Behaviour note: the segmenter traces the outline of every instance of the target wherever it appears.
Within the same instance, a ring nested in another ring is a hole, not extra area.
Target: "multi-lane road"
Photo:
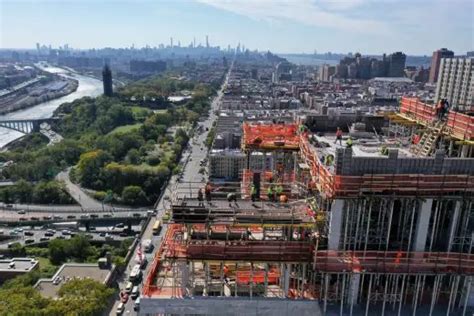
[[[135,236],[121,236],[118,230],[113,231],[112,228],[106,232],[97,231],[89,232],[79,231],[75,229],[66,227],[53,229],[56,232],[51,236],[46,236],[48,230],[44,229],[30,229],[27,227],[19,227],[15,228],[4,228],[0,229],[0,234],[11,237],[11,239],[5,240],[0,242],[0,249],[7,249],[11,244],[18,243],[22,245],[31,245],[47,241],[58,238],[69,239],[73,236],[83,232],[90,240],[103,242],[108,241],[121,241],[128,238],[132,238]],[[139,231],[137,227],[135,231]],[[63,230],[68,232],[63,233]],[[48,238],[47,240],[43,238]]]
[[[201,167],[200,161],[207,157],[207,149],[204,143],[207,137],[208,133],[217,117],[215,113],[219,109],[224,90],[227,85],[229,75],[233,67],[232,63],[225,80],[218,93],[212,102],[209,116],[203,121],[199,122],[202,127],[202,133],[195,133],[195,136],[190,141],[187,148],[184,153],[179,164],[183,166],[181,179],[177,176],[173,176],[169,182],[165,192],[161,197],[156,206],[157,213],[156,218],[152,218],[146,229],[140,241],[151,239],[155,249],[150,253],[144,253],[147,259],[148,263],[146,267],[143,271],[143,277],[139,287],[141,294],[143,283],[147,276],[155,255],[156,250],[160,247],[161,242],[167,228],[166,224],[163,226],[159,235],[152,235],[152,227],[156,220],[162,220],[165,210],[169,207],[168,202],[164,197],[171,195],[171,190],[174,188],[178,181],[183,182],[202,182],[203,175],[198,172]],[[129,274],[136,263],[134,259],[131,259],[122,277],[118,281],[121,291],[125,288],[128,281]],[[134,301],[130,297],[125,305],[124,315],[138,314],[134,309]],[[116,311],[119,301],[116,301],[109,315],[116,315]]]

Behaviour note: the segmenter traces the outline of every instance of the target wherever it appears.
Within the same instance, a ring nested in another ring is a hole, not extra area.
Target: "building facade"
[[[442,58],[450,58],[454,57],[454,52],[451,51],[445,48],[441,48],[441,49],[434,52],[432,57],[430,70],[429,77],[429,83],[433,83],[437,82],[440,64]]]
[[[104,67],[102,72],[103,82],[104,95],[110,97],[113,95],[112,75],[112,73],[110,67],[106,64]]]
[[[462,58],[442,58],[440,64],[435,100],[438,101],[441,99],[447,99],[453,108],[457,108],[461,110],[469,110],[474,104],[474,57],[464,57]]]

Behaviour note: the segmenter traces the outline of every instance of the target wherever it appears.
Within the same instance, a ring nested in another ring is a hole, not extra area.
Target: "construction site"
[[[395,113],[376,113],[387,122],[384,126],[375,128],[364,123],[354,122],[349,126],[340,126],[341,131],[320,129],[299,116],[293,123],[265,122],[243,122],[242,151],[246,154],[247,163],[239,182],[177,183],[170,201],[171,218],[166,233],[153,261],[151,271],[145,278],[140,315],[147,315],[473,315],[474,308],[474,117],[453,111],[440,118],[433,105],[425,104],[414,98],[402,98],[399,111]],[[254,155],[263,155],[265,161],[259,170],[251,169],[250,161]]]

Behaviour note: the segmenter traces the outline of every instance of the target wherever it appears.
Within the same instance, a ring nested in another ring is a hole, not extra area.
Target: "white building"
[[[242,170],[246,168],[246,155],[239,149],[226,149],[224,150],[212,150],[209,156],[209,177],[214,178],[239,179],[242,175]],[[264,155],[257,153],[253,153],[250,159],[250,170],[264,170]]]
[[[447,99],[453,108],[458,108],[465,111],[474,105],[474,57],[465,57],[463,58],[442,58],[441,60],[438,78],[435,100],[436,102],[443,98]]]

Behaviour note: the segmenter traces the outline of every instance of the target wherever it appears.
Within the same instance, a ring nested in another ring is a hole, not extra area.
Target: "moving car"
[[[125,309],[125,307],[124,303],[121,302],[117,307],[116,311],[116,315],[122,315]]]
[[[139,297],[135,300],[134,307],[134,311],[139,311],[140,307],[140,297]]]
[[[133,288],[134,287],[132,282],[128,282],[126,285],[125,290],[126,293],[131,293]]]
[[[136,299],[139,295],[139,291],[138,286],[134,286],[131,292],[131,296],[132,300]]]

